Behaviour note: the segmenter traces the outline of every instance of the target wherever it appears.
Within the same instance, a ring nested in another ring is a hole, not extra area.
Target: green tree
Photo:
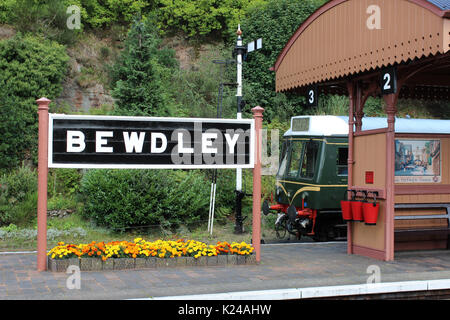
[[[112,69],[112,94],[116,101],[116,113],[131,115],[154,115],[163,116],[171,114],[172,100],[169,93],[170,81],[173,71],[177,64],[173,50],[160,48],[161,40],[158,35],[158,30],[148,18],[141,20],[136,20],[132,25],[125,43],[125,48]]]

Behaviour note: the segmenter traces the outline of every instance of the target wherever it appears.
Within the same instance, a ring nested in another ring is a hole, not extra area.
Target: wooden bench
[[[446,227],[424,228],[396,229],[395,231],[396,241],[406,241],[412,238],[410,237],[419,235],[422,236],[431,236],[443,238],[447,235],[447,249],[450,249],[450,239],[448,236],[450,233],[450,203],[434,203],[432,204],[395,204],[395,209],[428,209],[437,208],[441,209],[446,208],[446,214],[414,215],[403,215],[395,216],[395,220],[408,220],[431,219],[447,219],[448,223]]]

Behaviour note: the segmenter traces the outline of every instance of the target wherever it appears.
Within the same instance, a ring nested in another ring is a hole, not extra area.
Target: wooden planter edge
[[[223,266],[246,265],[257,265],[255,253],[250,255],[228,255],[206,256],[202,256],[198,258],[190,257],[164,258],[153,257],[143,258],[110,258],[104,262],[99,258],[80,258],[58,259],[53,259],[48,255],[48,271],[55,272],[66,272],[69,266],[76,266],[82,271],[102,271],[125,270],[156,269],[182,267],[205,266]]]

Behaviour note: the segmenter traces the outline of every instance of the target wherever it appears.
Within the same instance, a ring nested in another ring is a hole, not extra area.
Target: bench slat
[[[446,214],[442,214],[438,215],[418,215],[410,216],[412,215],[406,216],[395,216],[395,220],[406,220],[425,219],[447,219],[450,217]]]

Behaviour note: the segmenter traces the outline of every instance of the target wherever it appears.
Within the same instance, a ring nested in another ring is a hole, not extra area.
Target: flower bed
[[[187,240],[167,241],[159,240],[152,242],[137,237],[133,242],[123,241],[116,241],[107,243],[94,241],[88,244],[67,244],[60,242],[48,252],[48,270],[58,272],[65,272],[69,265],[78,265],[82,271],[114,270],[133,269],[177,267],[188,266],[207,266],[249,264],[255,264],[256,261],[252,246],[244,242],[238,243],[219,242],[215,245],[209,245],[205,243],[193,240]]]

